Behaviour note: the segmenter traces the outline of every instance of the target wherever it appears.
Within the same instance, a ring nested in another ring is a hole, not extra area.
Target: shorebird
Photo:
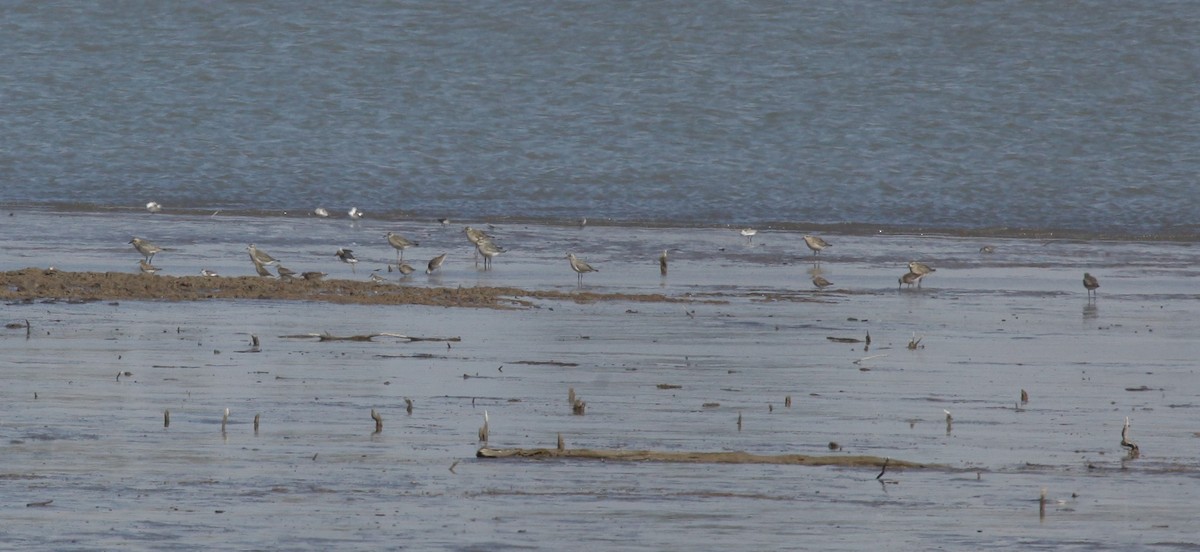
[[[139,266],[142,273],[151,274],[157,273],[161,269],[152,265],[143,259],[139,261]]]
[[[385,278],[376,273],[372,273],[370,276],[370,280],[375,283],[380,284],[386,282]]]
[[[357,220],[363,217],[365,213],[356,207],[352,207],[348,212],[349,217],[353,220]]]
[[[985,254],[989,254],[994,253],[995,249],[995,247],[990,245],[986,245],[981,247],[980,246],[979,252]]]
[[[821,276],[817,275],[812,277],[812,283],[819,289],[825,289],[833,284],[825,278]]]
[[[506,250],[498,246],[492,241],[489,239],[479,240],[476,247],[477,251],[484,259],[484,270],[489,270],[492,265],[492,259]]]
[[[279,264],[279,261],[264,251],[257,249],[255,244],[249,244],[247,250],[253,263],[266,265]]]
[[[329,216],[329,212],[325,208],[321,207],[317,207],[313,212],[314,215],[318,217],[324,218]]]
[[[405,248],[419,246],[419,243],[408,239],[392,232],[387,232],[384,236],[386,237],[389,244],[397,250],[398,262],[402,261],[403,257],[403,252]]]
[[[350,249],[339,248],[335,254],[342,262],[349,264],[352,268],[352,272],[356,274],[356,265],[358,261]]]
[[[901,286],[906,285],[910,287],[915,283],[919,283],[919,282],[923,275],[912,272],[908,272],[899,278],[899,282]]]
[[[319,281],[324,278],[327,274],[322,272],[312,271],[307,272],[302,272],[301,276],[304,280],[311,281]]]
[[[274,277],[274,275],[268,270],[264,264],[259,262],[252,257],[252,262],[258,275],[264,277]]]
[[[146,240],[134,236],[129,243],[133,245],[137,251],[143,255],[146,262],[151,263],[155,254],[163,250],[159,247]]]
[[[492,239],[492,236],[481,230],[475,229],[469,226],[465,226],[464,232],[471,243],[477,245],[480,240],[487,239]]]
[[[803,239],[808,248],[812,249],[814,256],[818,255],[820,251],[827,247],[831,247],[831,244],[827,242],[819,236],[805,235]]]
[[[747,238],[747,242],[748,244],[752,243],[753,237],[757,234],[757,230],[753,228],[744,228],[739,231],[740,235]]]
[[[428,262],[426,273],[431,274],[442,266],[447,255],[448,254],[444,253],[436,257],[435,257]]]
[[[406,263],[401,263],[398,267],[398,271],[405,277],[413,273],[415,270],[412,266]]]
[[[583,277],[584,274],[590,272],[597,272],[598,270],[594,268],[586,262],[578,258],[572,253],[568,253],[566,257],[569,260],[570,266],[577,274],[579,284],[582,285]]]
[[[1095,291],[1099,286],[1098,279],[1090,274],[1085,272],[1083,279],[1083,285],[1087,291],[1090,297]]]
[[[436,221],[440,223],[440,224],[444,226],[448,226],[451,222],[449,218],[440,218]]]
[[[909,271],[919,276],[916,281],[918,287],[920,287],[923,277],[937,270],[923,263],[915,261],[910,261],[908,264]]]
[[[159,203],[152,201],[147,203],[145,207],[148,212],[153,213],[157,213],[161,211],[163,207]]]
[[[659,257],[660,270],[660,274],[665,277],[668,273],[668,250],[664,249]]]
[[[277,271],[279,276],[281,280],[288,281],[294,280],[297,275],[296,272],[282,265],[277,265]]]
[[[215,271],[207,269],[202,269],[200,272],[201,275],[205,277],[216,277],[220,275]]]

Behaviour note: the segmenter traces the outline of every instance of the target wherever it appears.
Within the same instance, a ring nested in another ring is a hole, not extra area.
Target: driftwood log
[[[462,338],[457,336],[451,337],[425,337],[411,336],[394,333],[383,333],[367,334],[344,336],[337,336],[333,335],[328,332],[318,333],[299,334],[279,336],[282,339],[307,339],[316,338],[320,341],[372,341],[378,337],[389,337],[409,342],[431,341],[440,342],[460,342]]]
[[[860,455],[807,455],[799,454],[761,455],[742,452],[685,452],[640,450],[554,449],[496,449],[484,447],[477,450],[477,458],[575,459],[641,462],[646,461],[681,463],[762,464],[804,465],[813,466],[876,467],[924,469],[945,469],[944,466],[888,459],[883,457]]]

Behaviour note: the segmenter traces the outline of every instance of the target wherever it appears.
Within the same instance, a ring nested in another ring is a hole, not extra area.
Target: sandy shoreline
[[[534,291],[508,287],[411,287],[393,283],[379,283],[337,279],[281,281],[277,279],[245,276],[237,277],[170,276],[105,272],[70,272],[58,270],[28,268],[0,273],[0,300],[14,301],[53,300],[76,301],[154,300],[177,301],[228,300],[240,299],[323,302],[345,304],[380,305],[424,305],[449,307],[508,308],[533,306],[531,299],[567,300],[583,303],[601,301],[658,302],[690,302],[688,298],[675,298],[660,294]]]

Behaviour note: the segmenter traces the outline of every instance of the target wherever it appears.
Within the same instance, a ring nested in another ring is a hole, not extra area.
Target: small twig
[[[378,414],[376,410],[372,408],[370,414],[371,418],[375,421],[375,433],[380,433],[383,428],[383,420],[382,415]]]
[[[1140,455],[1139,447],[1133,442],[1128,439],[1128,435],[1130,427],[1130,421],[1129,417],[1126,417],[1123,429],[1121,435],[1122,437],[1121,442],[1121,446],[1126,447],[1129,451],[1130,457],[1135,458]]]
[[[888,464],[890,461],[890,457],[885,457],[882,467],[881,472],[877,475],[875,479],[879,479],[885,474]]]
[[[877,358],[889,356],[886,353],[882,354],[873,355],[861,358],[857,360],[853,361],[853,364],[858,365],[865,361]]]

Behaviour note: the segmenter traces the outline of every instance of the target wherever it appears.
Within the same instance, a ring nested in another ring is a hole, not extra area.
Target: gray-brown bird
[[[1095,291],[1099,286],[1098,279],[1090,274],[1085,272],[1083,279],[1083,285],[1087,291],[1090,297],[1093,293],[1098,293]]]

